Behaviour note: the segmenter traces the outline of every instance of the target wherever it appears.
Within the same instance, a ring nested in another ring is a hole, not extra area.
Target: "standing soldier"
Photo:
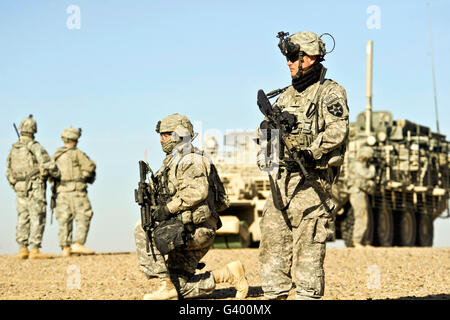
[[[56,181],[52,187],[55,210],[55,215],[59,225],[58,239],[59,245],[62,248],[64,256],[68,256],[72,253],[81,254],[95,254],[93,250],[84,247],[93,214],[92,208],[87,193],[87,183],[91,184],[95,181],[96,173],[96,163],[77,147],[78,140],[81,135],[81,129],[69,127],[63,130],[61,137],[64,143],[63,147],[57,149],[53,157],[61,173],[61,179]],[[72,245],[72,232],[74,219],[76,224],[76,229],[75,240]]]
[[[193,127],[190,121],[185,115],[173,114],[162,119],[158,124],[156,130],[161,136],[162,149],[166,154],[162,167],[155,175],[153,180],[157,190],[156,196],[159,200],[158,206],[152,208],[151,215],[153,220],[157,222],[155,227],[150,230],[144,230],[140,221],[136,224],[134,233],[139,264],[141,269],[150,280],[156,283],[157,287],[154,291],[145,295],[143,299],[154,300],[169,300],[181,298],[194,298],[210,293],[215,289],[216,283],[229,283],[236,287],[237,292],[236,297],[242,299],[246,297],[248,290],[248,285],[243,265],[238,261],[232,262],[217,270],[200,274],[195,274],[199,262],[212,246],[220,220],[216,210],[215,200],[221,183],[212,162],[197,149],[192,146],[191,142],[194,137]],[[167,250],[163,248],[168,246],[174,245]],[[175,248],[174,243],[179,243]]]
[[[370,206],[368,195],[373,193],[375,188],[375,184],[373,180],[375,176],[375,168],[373,164],[369,165],[368,162],[373,156],[373,150],[369,147],[365,146],[358,150],[357,159],[350,162],[349,167],[348,188],[349,186],[349,200],[353,209],[354,215],[353,242],[354,248],[361,248],[365,243],[367,235],[367,231],[369,222]]]
[[[39,249],[41,246],[46,220],[46,181],[48,177],[58,178],[60,173],[58,169],[44,148],[38,142],[34,140],[34,135],[37,131],[37,124],[31,115],[20,123],[18,129],[20,133],[19,141],[13,144],[7,159],[7,169],[6,176],[12,188],[16,191],[17,201],[18,220],[16,232],[16,240],[20,247],[18,257],[21,259],[39,259],[52,258],[51,255],[42,253]],[[31,246],[31,252],[28,251],[28,246]]]
[[[288,138],[295,148],[288,150],[283,142],[280,152],[279,166],[276,175],[270,175],[273,195],[266,202],[260,223],[261,239],[259,250],[260,276],[265,297],[269,299],[286,299],[292,286],[293,278],[296,283],[296,299],[318,299],[324,295],[324,263],[326,241],[334,238],[334,219],[332,212],[335,206],[331,199],[331,187],[338,175],[340,166],[343,161],[348,134],[348,109],[345,89],[333,80],[324,79],[325,69],[321,62],[326,54],[324,42],[314,33],[305,31],[296,33],[286,38],[287,33],[279,33],[281,51],[286,57],[293,84],[276,92],[283,92],[274,105],[280,109],[279,115],[293,123]],[[271,163],[261,159],[263,148],[258,156],[258,164],[261,169],[273,167]],[[267,128],[267,117],[258,130]],[[302,162],[307,175],[303,174],[298,162]]]

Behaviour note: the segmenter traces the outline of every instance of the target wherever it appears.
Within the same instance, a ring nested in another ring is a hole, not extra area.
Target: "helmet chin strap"
[[[301,53],[299,53],[299,69],[297,73],[292,77],[293,80],[297,80],[301,78],[308,72],[315,67],[315,65],[319,62],[317,61],[311,65],[305,68],[302,68],[302,64],[305,54]]]

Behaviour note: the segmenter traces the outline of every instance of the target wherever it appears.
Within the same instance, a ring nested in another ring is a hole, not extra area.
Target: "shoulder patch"
[[[343,115],[344,111],[344,110],[340,102],[338,101],[335,102],[335,103],[327,105],[327,109],[329,113],[335,116],[340,117]]]

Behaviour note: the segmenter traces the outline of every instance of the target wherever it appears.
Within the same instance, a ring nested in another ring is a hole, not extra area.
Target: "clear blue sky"
[[[149,162],[157,170],[163,157],[155,130],[155,123],[165,115],[177,112],[185,114],[202,127],[195,130],[254,129],[262,119],[256,105],[256,91],[261,88],[267,91],[290,84],[290,75],[277,46],[276,32],[283,30],[292,33],[303,30],[332,34],[336,41],[336,50],[326,57],[327,76],[334,79],[346,88],[352,121],[365,107],[365,46],[367,40],[374,40],[374,110],[390,109],[396,119],[408,119],[435,128],[435,119],[426,5],[426,1],[231,1],[33,1],[13,0],[0,2],[0,159],[6,160],[9,148],[16,138],[12,125],[31,113],[38,122],[37,138],[51,155],[61,145],[60,134],[66,126],[83,127],[79,147],[98,163],[97,180],[89,189],[94,213],[87,246],[99,251],[129,251],[134,249],[132,230],[140,215],[132,194],[138,179],[137,161],[143,158],[144,150],[148,148]],[[450,114],[446,109],[450,96],[450,63],[447,56],[450,51],[449,1],[430,1],[433,33],[433,42],[441,132],[450,136]],[[5,165],[0,168],[0,201],[1,205],[0,253],[13,253],[18,249],[15,241],[16,211],[15,195],[5,179]],[[50,225],[49,211],[43,247],[46,251],[57,252],[57,221]],[[449,246],[450,221],[439,220],[437,228],[435,245]],[[68,29],[67,22],[71,15],[65,11],[71,4],[80,7],[80,29]],[[380,10],[379,28],[368,28],[367,23],[373,16],[366,9],[375,4]]]

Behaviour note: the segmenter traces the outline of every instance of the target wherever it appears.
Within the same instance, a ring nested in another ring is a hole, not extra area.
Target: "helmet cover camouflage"
[[[321,38],[316,34],[312,32],[306,31],[298,32],[288,37],[289,34],[282,31],[277,34],[277,36],[280,40],[278,45],[283,55],[284,55],[291,61],[295,61],[304,55],[313,56],[319,56],[321,61],[323,60],[323,56],[327,53],[325,47],[325,45]]]
[[[158,123],[156,128],[156,132],[161,133],[169,132],[174,133],[179,137],[193,136],[194,135],[192,123],[190,121],[186,116],[176,113],[165,117],[160,121]]]
[[[81,128],[77,129],[78,128],[69,127],[65,129],[64,129],[62,133],[61,137],[64,142],[73,142],[78,141],[81,135]]]
[[[30,113],[29,117],[26,118],[22,120],[18,127],[18,129],[22,135],[24,133],[30,134],[33,134],[37,132],[37,124],[32,115]]]
[[[312,32],[306,31],[301,31],[303,32],[298,32],[292,35],[288,38],[291,43],[299,45],[301,51],[305,52],[308,56],[323,56],[326,54],[325,45],[321,38],[316,34]]]

